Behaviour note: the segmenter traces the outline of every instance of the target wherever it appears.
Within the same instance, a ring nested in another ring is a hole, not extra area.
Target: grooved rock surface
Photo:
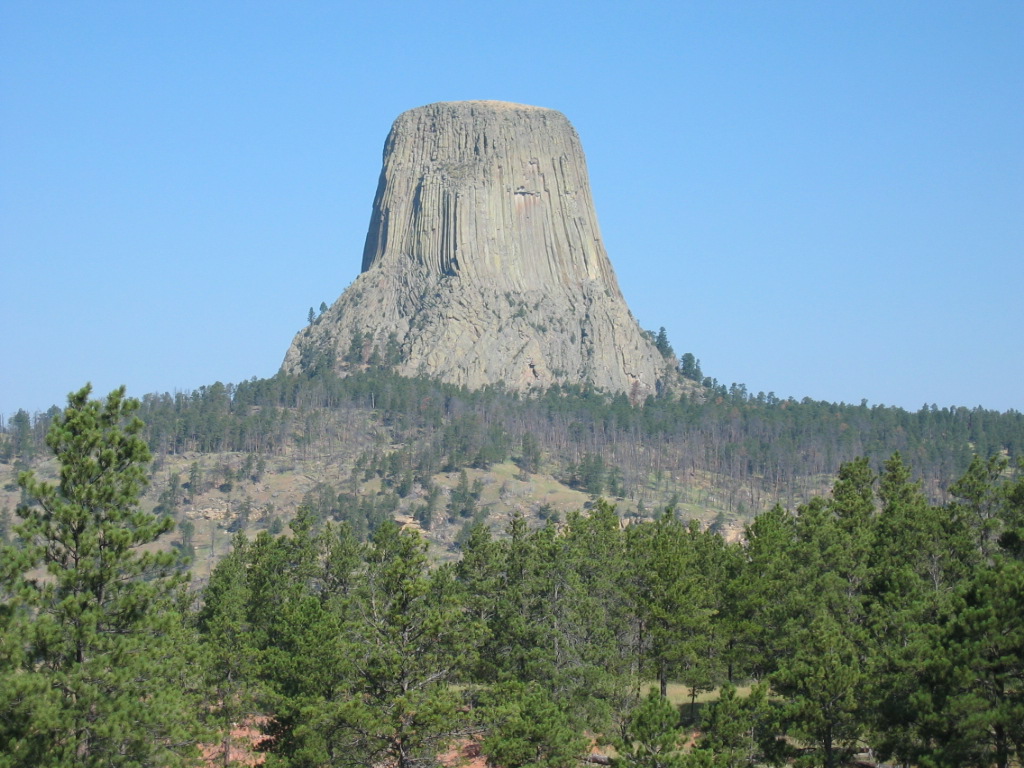
[[[435,103],[403,113],[395,122],[385,144],[383,165],[363,254],[362,273],[330,308],[296,336],[282,366],[287,373],[328,366],[340,371],[367,364],[386,364],[407,375],[425,374],[474,388],[503,381],[510,388],[524,390],[559,383],[589,383],[602,389],[646,396],[675,375],[670,362],[664,360],[628,310],[601,240],[582,148],[574,128],[559,111],[493,101]]]

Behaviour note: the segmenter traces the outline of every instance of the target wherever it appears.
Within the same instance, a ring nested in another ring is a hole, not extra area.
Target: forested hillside
[[[184,512],[217,507],[222,552],[227,530],[290,516],[303,498],[324,517],[348,520],[362,537],[399,511],[421,522],[423,530],[449,546],[468,521],[492,513],[499,528],[515,510],[530,518],[577,509],[584,498],[570,493],[542,495],[555,484],[588,496],[615,499],[622,515],[647,517],[668,507],[738,533],[745,521],[778,502],[792,507],[827,489],[841,464],[863,455],[875,469],[896,450],[906,457],[930,501],[947,502],[949,485],[967,469],[972,456],[1017,458],[1024,443],[1024,416],[1017,412],[926,406],[915,414],[895,407],[839,404],[748,393],[743,385],[724,386],[701,376],[699,362],[685,354],[680,369],[688,386],[637,402],[583,388],[555,387],[533,398],[492,388],[476,391],[392,374],[382,364],[342,379],[326,371],[301,377],[283,375],[226,386],[219,383],[188,393],[143,396],[140,414],[146,425],[144,435],[156,459],[148,502],[183,520]],[[57,408],[43,414],[16,413],[0,435],[0,471],[7,467],[5,503],[9,519],[16,498],[15,473],[46,457],[44,437]],[[492,468],[513,461],[516,479]],[[478,485],[460,483],[459,471],[472,474]],[[482,484],[494,484],[504,491],[488,490],[481,501]],[[658,348],[672,349],[659,335]]]
[[[433,565],[420,532],[383,520],[364,542],[346,522],[323,521],[313,508],[301,507],[284,535],[240,533],[201,591],[188,591],[177,557],[147,547],[167,533],[172,521],[137,507],[150,459],[137,404],[117,392],[101,404],[83,390],[52,421],[47,443],[60,465],[54,483],[30,472],[20,475],[19,523],[0,554],[0,766],[196,765],[200,746],[228,761],[233,723],[260,723],[267,737],[259,747],[273,766],[428,766],[455,740],[474,742],[492,764],[505,768],[576,767],[595,744],[623,768],[779,765],[837,766],[882,759],[913,766],[1019,766],[1024,747],[1024,478],[1004,457],[973,458],[940,505],[929,501],[902,456],[893,453],[876,472],[867,457],[845,462],[828,492],[794,506],[777,505],[753,518],[739,543],[670,514],[626,525],[613,506],[600,501],[587,513],[537,526],[516,515],[498,538],[484,525],[473,526],[456,562]],[[681,708],[665,697],[681,685],[688,695]]]

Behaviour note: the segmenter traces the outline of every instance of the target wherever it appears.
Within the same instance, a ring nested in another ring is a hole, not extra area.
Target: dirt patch
[[[240,724],[233,724],[228,743],[208,744],[200,745],[203,764],[209,766],[221,766],[226,764],[242,766],[257,766],[265,763],[266,755],[258,750],[260,745],[269,738],[262,733],[261,728],[269,719],[265,717],[254,717]],[[225,747],[227,747],[228,756],[225,756]]]
[[[456,742],[445,752],[438,756],[439,762],[447,768],[486,768],[487,764],[486,758],[482,755],[480,742],[472,739],[461,739]]]

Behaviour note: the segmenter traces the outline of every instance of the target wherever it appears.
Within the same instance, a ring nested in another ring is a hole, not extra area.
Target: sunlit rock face
[[[406,375],[424,374],[473,388],[500,382],[513,389],[543,388],[554,383],[588,383],[606,390],[646,396],[672,376],[671,368],[639,327],[625,303],[601,239],[580,140],[566,117],[555,110],[495,101],[441,102],[407,111],[397,118],[385,143],[383,165],[363,254],[362,273],[329,309],[296,336],[283,364],[284,371],[295,372],[328,365],[341,373],[367,364],[385,364]]]

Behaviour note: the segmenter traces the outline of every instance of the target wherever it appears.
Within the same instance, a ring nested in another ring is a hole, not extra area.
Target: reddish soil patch
[[[471,739],[461,739],[453,744],[447,751],[439,755],[439,761],[447,768],[486,768],[486,759],[482,754],[479,742]]]
[[[266,756],[258,751],[260,744],[268,738],[261,732],[260,727],[270,718],[262,717],[254,717],[241,724],[237,724],[232,728],[227,760],[225,758],[223,742],[215,744],[205,744],[200,746],[204,765],[213,766],[228,764],[246,766],[257,766],[264,763]]]

